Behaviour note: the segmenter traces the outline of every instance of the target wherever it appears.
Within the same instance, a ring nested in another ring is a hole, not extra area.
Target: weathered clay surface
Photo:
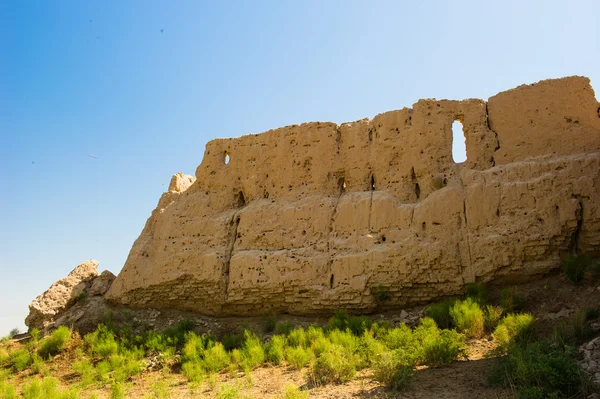
[[[113,281],[115,277],[110,271],[104,271],[100,276],[96,270],[99,264],[96,260],[89,260],[75,267],[68,276],[52,284],[50,288],[33,300],[29,307],[30,312],[24,323],[31,329],[35,328],[42,329],[53,323],[79,298],[86,296],[101,296],[105,294]]]
[[[600,252],[600,106],[586,77],[573,77],[530,84],[498,94],[488,100],[420,100],[413,106],[351,123],[306,123],[233,139],[220,139],[209,142],[195,178],[177,174],[130,251],[126,264],[106,295],[111,302],[136,307],[175,308],[209,314],[261,314],[270,309],[301,314],[327,312],[340,308],[368,312],[378,306],[375,290],[389,291],[386,307],[420,303],[461,291],[466,282],[533,276],[555,269],[568,252]],[[467,161],[457,165],[452,158],[452,122],[461,121],[466,139]]]

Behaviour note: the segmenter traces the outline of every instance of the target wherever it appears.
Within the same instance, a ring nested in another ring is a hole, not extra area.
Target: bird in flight
[[[94,158],[98,158],[98,157],[92,154],[88,154],[89,157]]]

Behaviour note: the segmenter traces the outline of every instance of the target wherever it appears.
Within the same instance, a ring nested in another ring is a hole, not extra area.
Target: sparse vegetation
[[[493,385],[512,387],[519,398],[563,398],[586,397],[594,389],[588,377],[584,375],[575,359],[575,354],[566,350],[553,348],[549,343],[541,341],[518,345],[512,343],[507,350],[507,356],[500,359],[496,366],[491,368],[488,373],[488,382]]]
[[[521,344],[530,342],[536,337],[535,320],[533,316],[529,314],[508,314],[505,318],[500,321],[493,334],[494,339],[498,342],[500,351],[505,351],[509,349],[511,344]]]
[[[124,398],[135,385],[130,385],[150,362],[167,376],[171,373],[181,373],[189,382],[191,390],[206,384],[217,398],[245,398],[243,391],[254,383],[253,370],[268,364],[304,371],[309,386],[344,383],[354,378],[361,369],[370,368],[375,379],[394,391],[410,389],[414,375],[422,366],[440,367],[467,356],[467,338],[480,338],[485,333],[491,333],[498,348],[493,355],[503,356],[496,368],[490,371],[489,382],[497,385],[514,387],[518,397],[561,397],[588,389],[586,380],[579,374],[574,374],[572,348],[591,337],[590,320],[597,317],[597,309],[583,308],[574,313],[569,320],[554,326],[554,345],[537,343],[535,318],[531,314],[507,312],[503,307],[486,304],[487,293],[481,284],[466,285],[466,299],[449,299],[429,306],[424,316],[413,329],[402,323],[395,328],[388,323],[378,323],[365,316],[351,315],[343,311],[336,312],[324,326],[299,327],[287,321],[277,323],[274,317],[268,319],[267,327],[257,326],[258,333],[243,328],[220,338],[210,335],[196,335],[192,321],[183,320],[161,333],[141,329],[119,328],[109,319],[81,339],[64,326],[44,337],[37,331],[33,331],[32,338],[25,344],[7,343],[0,347],[0,371],[27,376],[24,384],[16,385],[0,373],[0,399],[20,397],[78,398],[79,390],[106,389],[110,398]],[[69,366],[75,379],[69,389],[62,389],[55,379],[50,378],[54,357],[68,348],[73,351],[76,359]],[[174,395],[166,379],[148,385],[147,398],[164,398]],[[516,289],[502,290],[501,304],[517,310],[523,303]],[[290,384],[280,398],[306,398],[308,393]],[[228,374],[234,382],[222,382],[221,377]],[[261,330],[279,333],[261,335]]]
[[[566,277],[574,284],[580,284],[584,279],[587,272],[597,272],[600,264],[589,256],[583,255],[575,255],[569,257],[563,261],[561,269]]]

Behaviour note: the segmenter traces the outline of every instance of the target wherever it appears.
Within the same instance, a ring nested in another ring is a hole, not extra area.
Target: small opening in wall
[[[375,179],[374,175],[371,175],[371,179],[370,184],[371,191],[375,191]]]
[[[452,131],[453,135],[452,144],[452,155],[454,163],[461,163],[467,161],[466,146],[466,137],[464,133],[464,129],[462,124],[460,120],[455,120],[452,125]]]
[[[230,160],[230,157],[228,153],[226,151],[224,154],[224,163],[225,165],[229,164]]]

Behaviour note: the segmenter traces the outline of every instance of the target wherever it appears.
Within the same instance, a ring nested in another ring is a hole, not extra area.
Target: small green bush
[[[15,371],[19,372],[24,370],[30,366],[33,362],[32,356],[28,349],[22,348],[23,349],[18,349],[10,353],[8,362],[10,367]]]
[[[276,365],[280,364],[284,358],[285,354],[286,341],[286,337],[281,335],[274,335],[271,340],[266,346],[266,356],[269,361]]]
[[[491,385],[512,387],[516,392],[518,398],[564,398],[587,397],[593,390],[589,378],[581,370],[575,359],[575,354],[564,350],[552,348],[547,342],[534,342],[527,345],[510,345],[507,352],[507,356],[500,358],[495,365],[488,370],[488,381]]]
[[[488,295],[486,286],[483,283],[472,282],[465,284],[466,296],[472,299],[480,305],[484,305],[487,301]]]
[[[370,366],[379,356],[382,352],[388,351],[388,348],[381,342],[374,337],[374,332],[371,330],[364,332],[363,336],[359,340],[359,346],[357,352],[361,360],[361,364],[358,366],[361,368]]]
[[[89,353],[92,354],[98,355],[104,358],[117,353],[119,350],[119,345],[116,340],[115,334],[104,325],[100,324],[94,332],[87,334],[84,338],[85,343]]]
[[[584,280],[585,276],[586,270],[591,266],[592,262],[590,258],[586,256],[571,256],[563,261],[561,268],[566,277],[574,284],[580,284]]]
[[[364,332],[370,328],[372,324],[372,320],[365,316],[356,316],[348,315],[344,310],[338,310],[329,320],[329,330],[339,330],[344,331],[348,329],[355,335],[358,336],[362,335]]]
[[[244,333],[245,341],[242,351],[242,360],[244,369],[253,369],[265,362],[266,357],[265,352],[260,339],[253,333],[247,330],[246,329]]]
[[[305,330],[301,327],[293,329],[287,336],[287,339],[290,346],[300,346],[304,347],[308,345],[308,341],[307,336]]]
[[[294,328],[295,327],[293,323],[289,321],[283,321],[285,322],[278,323],[276,329],[279,334],[283,334],[286,335],[290,333]]]
[[[224,384],[220,386],[216,394],[216,398],[219,399],[238,399],[240,396],[240,390],[236,385],[232,384],[228,383],[230,384]]]
[[[406,324],[402,323],[399,327],[387,330],[382,334],[381,339],[384,344],[389,348],[393,350],[401,348],[412,347],[416,344],[416,340],[413,332]]]
[[[506,287],[501,290],[500,306],[507,312],[516,312],[522,309],[523,303],[523,298],[517,289],[513,287]]]
[[[373,363],[373,370],[374,378],[385,385],[389,388],[398,391],[404,390],[409,388],[411,383],[414,372],[414,366],[406,361],[406,358],[403,351],[390,351],[382,352]]]
[[[282,398],[283,399],[308,399],[309,397],[308,393],[307,391],[303,391],[298,387],[292,383],[288,383],[285,385],[284,392]]]
[[[423,342],[423,363],[432,367],[438,367],[448,364],[461,357],[466,357],[466,347],[464,337],[465,336],[453,330],[441,330],[438,337],[434,338],[431,336]]]
[[[432,318],[436,323],[439,328],[450,329],[455,327],[453,323],[452,318],[450,314],[450,310],[456,301],[455,299],[448,299],[443,301],[431,304],[426,310],[426,316]]]
[[[26,382],[22,386],[22,397],[25,399],[72,399],[79,398],[79,392],[75,389],[65,390],[61,390],[58,388],[59,382],[56,378],[50,377],[46,377],[42,379],[36,379]]]
[[[490,305],[486,305],[483,311],[484,313],[484,328],[485,332],[490,333],[495,330],[498,324],[501,319],[503,313],[503,309],[501,307],[497,306]]]
[[[38,353],[42,358],[47,359],[56,355],[65,349],[71,337],[71,332],[69,328],[65,326],[61,326],[54,330],[49,337],[45,337],[40,343],[40,346],[38,350]]]
[[[200,383],[205,379],[206,373],[204,369],[200,363],[192,362],[186,362],[182,364],[182,373],[190,382],[195,383]]]
[[[73,369],[80,377],[80,386],[86,387],[94,383],[96,379],[96,371],[93,365],[90,361],[86,359],[82,359],[73,363]]]
[[[121,382],[115,382],[111,384],[110,389],[110,399],[125,399],[126,390],[124,384]]]
[[[376,302],[380,304],[382,304],[388,301],[391,297],[391,295],[388,288],[382,285],[377,285],[377,286],[373,288],[372,292]]]
[[[240,332],[242,333],[238,333],[228,334],[224,335],[221,340],[222,344],[227,351],[231,351],[234,349],[240,349],[243,347],[245,340],[244,332]]]
[[[266,333],[270,333],[274,331],[275,331],[277,322],[276,316],[270,315],[265,318],[265,325],[264,330]]]
[[[475,300],[469,297],[462,301],[456,301],[449,310],[453,325],[455,325],[458,331],[462,332],[469,338],[478,338],[484,335],[484,314],[479,305]]]
[[[494,339],[498,341],[499,347],[501,351],[505,350],[513,343],[526,343],[531,341],[536,337],[535,324],[535,320],[533,316],[529,314],[508,314],[505,318],[501,320],[493,334]]]
[[[7,381],[0,379],[0,398],[5,399],[16,399],[18,398],[15,387]]]
[[[217,342],[210,347],[205,350],[203,356],[203,363],[206,370],[210,372],[217,372],[223,369],[228,365],[229,361],[229,356],[222,343]]]
[[[308,364],[311,358],[310,351],[300,346],[295,347],[288,347],[285,352],[286,356],[286,361],[296,369],[300,370]]]
[[[329,348],[318,357],[311,367],[311,374],[312,378],[316,384],[343,383],[351,380],[356,373],[355,360],[354,355],[344,348],[338,345],[332,344]]]

